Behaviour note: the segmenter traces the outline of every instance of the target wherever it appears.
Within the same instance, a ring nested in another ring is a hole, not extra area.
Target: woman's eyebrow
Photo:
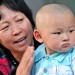
[[[2,18],[1,12],[0,11],[0,21]]]
[[[0,10],[0,21],[3,19],[4,15]]]
[[[0,15],[0,21],[1,19],[1,13]]]

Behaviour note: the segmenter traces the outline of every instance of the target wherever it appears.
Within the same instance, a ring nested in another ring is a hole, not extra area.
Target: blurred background
[[[41,7],[46,4],[53,3],[62,3],[66,5],[70,8],[71,8],[71,9],[73,12],[75,16],[75,0],[25,0],[25,1],[31,9],[33,13],[33,17],[35,22],[35,17],[36,13],[40,8]]]

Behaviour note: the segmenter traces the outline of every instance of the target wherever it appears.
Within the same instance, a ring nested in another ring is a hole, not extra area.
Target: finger
[[[21,63],[25,65],[23,66],[26,67],[26,66],[30,60],[33,55],[34,51],[34,47],[28,47],[28,48],[24,54],[22,58]]]
[[[32,57],[27,65],[27,67],[23,69],[21,74],[24,75],[30,75],[31,70],[33,62],[33,58]]]
[[[34,58],[33,60],[32,56],[26,68],[27,72],[30,72],[33,64]]]
[[[25,69],[30,60],[33,55],[34,49],[33,47],[28,47],[22,58],[22,59],[18,67],[19,70],[20,68],[20,74],[24,68]]]
[[[30,71],[33,61],[32,57],[34,52],[34,47],[28,47],[24,54],[20,63],[17,69],[16,74],[17,75],[22,75],[24,71],[24,73],[26,73],[28,72],[29,74],[28,69]],[[26,75],[27,75],[28,74],[26,74]]]

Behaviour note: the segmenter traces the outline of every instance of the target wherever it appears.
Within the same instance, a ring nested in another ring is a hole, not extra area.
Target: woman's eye
[[[23,21],[23,17],[22,19],[19,19],[15,22],[22,22]]]
[[[2,30],[4,30],[9,28],[9,26],[6,26],[1,29]]]

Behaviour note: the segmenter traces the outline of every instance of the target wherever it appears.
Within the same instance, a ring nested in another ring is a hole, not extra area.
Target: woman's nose
[[[19,35],[17,34],[21,33],[21,29],[19,25],[13,25],[12,27],[12,31],[13,35]]]

